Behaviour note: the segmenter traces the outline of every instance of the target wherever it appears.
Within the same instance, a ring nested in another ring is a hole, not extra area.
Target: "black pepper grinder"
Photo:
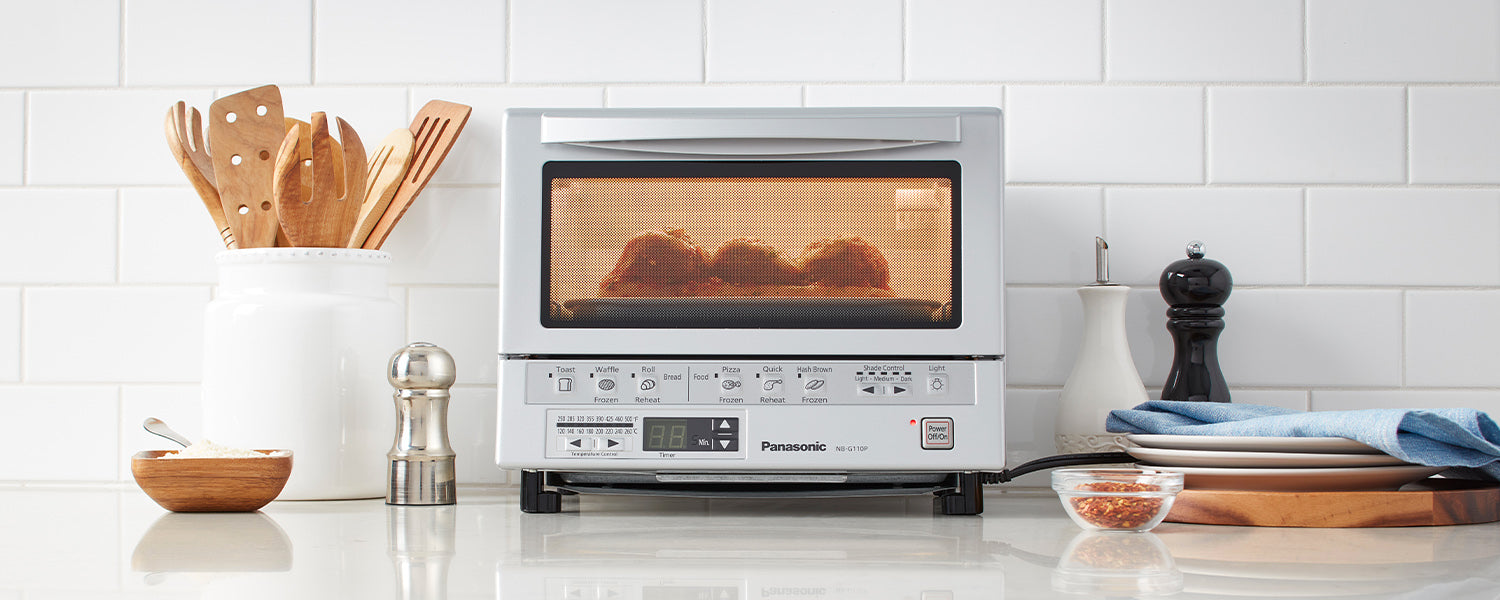
[[[1175,353],[1172,367],[1160,397],[1164,400],[1230,403],[1230,393],[1217,359],[1217,340],[1225,326],[1223,304],[1231,294],[1232,282],[1230,271],[1220,262],[1204,258],[1203,242],[1193,241],[1187,245],[1187,258],[1173,262],[1162,273],[1159,283],[1160,292],[1169,306],[1167,328],[1173,337]]]

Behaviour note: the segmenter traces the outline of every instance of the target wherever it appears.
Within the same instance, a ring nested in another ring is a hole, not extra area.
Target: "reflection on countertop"
[[[177,514],[165,512],[134,488],[0,488],[0,525],[7,542],[0,545],[0,597],[31,597],[60,592],[91,597],[212,598],[516,598],[558,600],[782,600],[1151,597],[1192,598],[1298,597],[1490,599],[1500,597],[1500,524],[1423,528],[1361,529],[1284,529],[1165,524],[1148,534],[1086,533],[1072,525],[1049,490],[991,490],[983,517],[935,516],[926,497],[831,500],[715,500],[585,496],[560,515],[522,515],[511,489],[462,488],[457,507],[393,507],[379,501],[275,502],[256,514]]]

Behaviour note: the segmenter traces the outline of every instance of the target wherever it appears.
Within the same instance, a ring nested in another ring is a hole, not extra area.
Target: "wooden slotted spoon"
[[[169,148],[192,186],[203,201],[227,249],[237,249],[238,245],[226,218],[219,193],[214,178],[214,167],[204,142],[201,116],[198,110],[187,106],[182,100],[169,109],[165,124],[165,131]]]
[[[411,164],[388,206],[362,245],[366,249],[380,249],[394,227],[431,178],[461,132],[471,113],[471,108],[464,105],[436,100],[427,103],[417,114],[409,128],[413,135],[416,145]]]
[[[272,191],[276,153],[284,135],[284,117],[279,89],[272,84],[227,96],[211,103],[208,128],[215,179],[226,219],[240,248],[270,247],[275,244],[278,227]]]
[[[364,198],[367,174],[363,160],[365,151],[354,129],[341,119],[336,119],[343,144],[344,194],[338,195],[339,182],[335,169],[327,115],[319,112],[312,114],[311,137],[312,156],[310,165],[298,160],[296,150],[300,137],[300,125],[286,133],[278,150],[274,178],[277,217],[291,242],[297,247],[342,247],[352,233]],[[301,195],[302,169],[311,168],[313,181],[309,195]]]
[[[401,183],[411,163],[414,147],[414,137],[408,129],[396,129],[386,137],[371,156],[368,165],[368,185],[357,225],[347,244],[348,248],[361,248],[385,212]]]

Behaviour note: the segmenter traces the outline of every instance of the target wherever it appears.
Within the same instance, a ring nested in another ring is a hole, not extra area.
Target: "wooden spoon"
[[[295,158],[301,127],[297,126],[285,135],[278,150],[275,168],[276,214],[291,241],[295,246],[312,247],[342,247],[351,235],[363,202],[367,175],[363,161],[364,149],[354,129],[341,119],[336,119],[343,144],[344,195],[338,196],[338,182],[333,164],[332,140],[329,134],[327,114],[318,112],[313,114],[311,126],[312,157],[310,166],[313,182],[310,194],[304,197],[300,194],[301,170],[309,166]]]
[[[385,211],[361,247],[367,249],[380,249],[396,224],[402,217],[431,178],[461,132],[471,113],[471,108],[464,105],[436,100],[427,103],[418,113],[409,128],[416,142],[416,147],[410,167]]]
[[[225,216],[241,248],[268,247],[274,245],[277,234],[277,223],[272,191],[275,158],[279,143],[285,135],[280,91],[275,85],[268,85],[227,96],[211,103],[208,129],[215,175]]]
[[[198,110],[186,106],[185,102],[180,101],[168,110],[165,125],[166,138],[170,149],[187,178],[204,203],[227,249],[237,249],[238,245],[226,218],[219,193],[215,184],[212,160],[204,144],[200,114]]]
[[[368,164],[368,185],[357,225],[347,244],[347,248],[361,248],[392,200],[411,162],[414,145],[414,137],[408,129],[396,129],[385,138],[372,155]]]

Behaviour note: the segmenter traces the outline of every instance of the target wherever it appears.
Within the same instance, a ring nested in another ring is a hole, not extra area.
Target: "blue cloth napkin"
[[[1431,409],[1379,409],[1307,412],[1261,405],[1156,400],[1144,403],[1129,410],[1113,410],[1107,418],[1106,429],[1111,432],[1184,435],[1271,437],[1344,437],[1366,444],[1408,462],[1432,466],[1458,467],[1452,475],[1500,481],[1500,429],[1486,412],[1463,408]]]

